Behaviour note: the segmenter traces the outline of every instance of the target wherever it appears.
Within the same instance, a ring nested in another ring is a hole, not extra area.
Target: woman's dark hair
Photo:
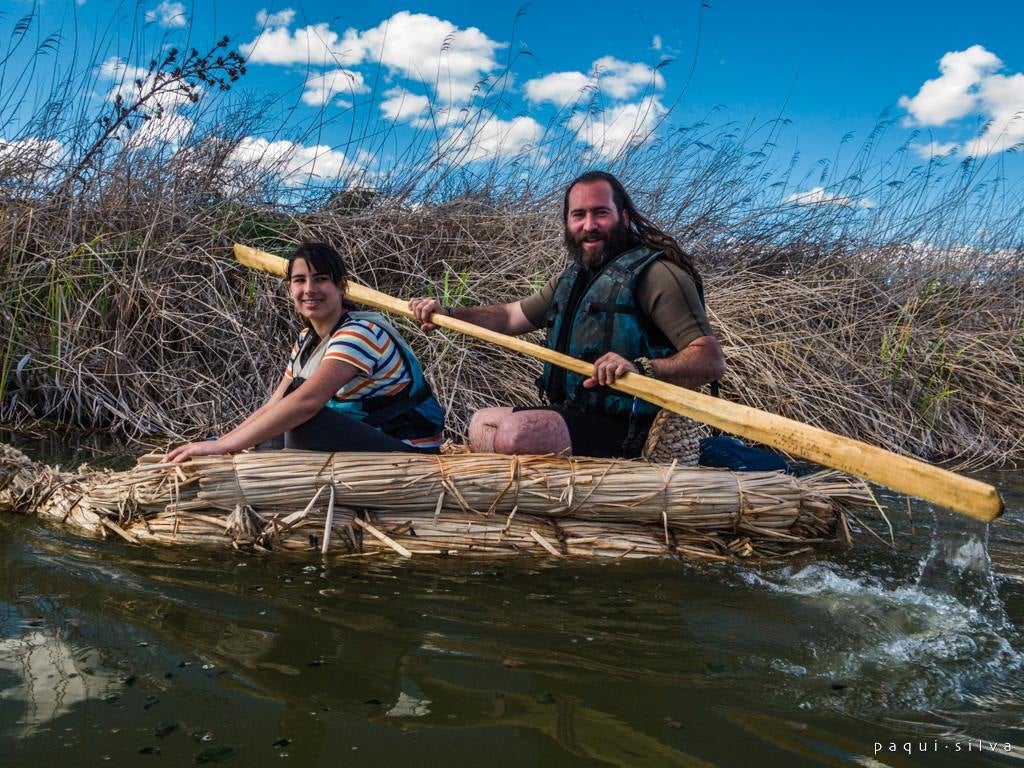
[[[659,251],[689,274],[696,284],[698,291],[702,293],[703,287],[701,278],[688,254],[684,252],[675,239],[660,229],[637,209],[620,181],[613,175],[604,171],[590,171],[574,179],[565,190],[563,201],[563,214],[564,238],[567,245],[571,245],[572,241],[567,225],[570,192],[577,184],[584,183],[607,182],[611,187],[614,203],[620,215],[624,212],[628,213],[629,221],[627,231],[629,246],[643,245]]]
[[[299,245],[288,260],[287,278],[291,279],[293,263],[297,260],[302,260],[307,262],[314,273],[321,273],[329,275],[333,282],[340,284],[344,290],[347,285],[347,268],[341,255],[330,244],[319,242],[306,242]]]

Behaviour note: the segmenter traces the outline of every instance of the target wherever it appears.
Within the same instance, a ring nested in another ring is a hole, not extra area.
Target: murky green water
[[[0,764],[8,766],[132,764],[189,765],[206,760],[246,766],[509,765],[737,766],[888,765],[1011,765],[1024,758],[1024,534],[1024,484],[1002,474],[1010,511],[987,535],[993,570],[985,570],[984,531],[943,513],[937,521],[926,507],[915,507],[913,537],[902,500],[889,500],[901,545],[896,553],[864,540],[855,551],[837,545],[799,562],[755,568],[663,562],[553,564],[543,560],[428,560],[363,559],[340,561],[144,549],[113,541],[90,541],[20,518],[0,517]]]

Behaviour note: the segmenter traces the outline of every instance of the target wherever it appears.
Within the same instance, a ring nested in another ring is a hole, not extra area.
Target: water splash
[[[806,697],[809,706],[822,706],[859,711],[912,710],[963,705],[998,682],[1015,677],[1024,665],[1024,656],[1014,648],[1015,632],[1002,609],[993,612],[993,599],[1000,607],[994,590],[980,592],[972,585],[961,584],[953,591],[938,590],[921,583],[895,583],[877,576],[846,572],[835,563],[821,562],[798,568],[788,568],[769,574],[746,573],[745,581],[785,598],[799,598],[801,611],[822,617],[808,629],[798,657],[768,662],[774,671],[801,679],[799,695]],[[973,543],[959,547],[950,563],[963,562],[970,569],[978,568],[979,549]]]
[[[916,583],[920,588],[954,596],[962,602],[971,604],[984,615],[990,624],[1003,630],[1014,631],[999,595],[988,547],[990,525],[965,518],[950,516],[939,524],[933,511],[932,535],[929,553],[920,561]]]

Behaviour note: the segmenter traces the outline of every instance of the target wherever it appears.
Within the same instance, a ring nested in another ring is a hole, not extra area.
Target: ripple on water
[[[973,587],[960,594],[935,590],[916,584],[893,584],[878,576],[848,573],[835,563],[820,562],[798,568],[787,568],[767,574],[748,572],[741,577],[752,586],[772,592],[780,599],[799,599],[801,607],[823,617],[808,627],[802,659],[772,660],[765,665],[790,679],[807,698],[806,706],[825,706],[858,713],[922,710],[943,707],[971,707],[977,692],[1014,683],[1024,663],[1024,656],[1014,647],[1020,636],[1001,612],[991,611],[993,595],[980,595]]]

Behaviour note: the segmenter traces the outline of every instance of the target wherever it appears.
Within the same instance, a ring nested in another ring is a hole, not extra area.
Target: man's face
[[[615,205],[612,188],[608,182],[602,180],[593,182],[576,184],[569,192],[566,225],[566,244],[571,254],[589,269],[598,268],[606,259],[621,253],[628,241],[628,213],[619,211]]]

